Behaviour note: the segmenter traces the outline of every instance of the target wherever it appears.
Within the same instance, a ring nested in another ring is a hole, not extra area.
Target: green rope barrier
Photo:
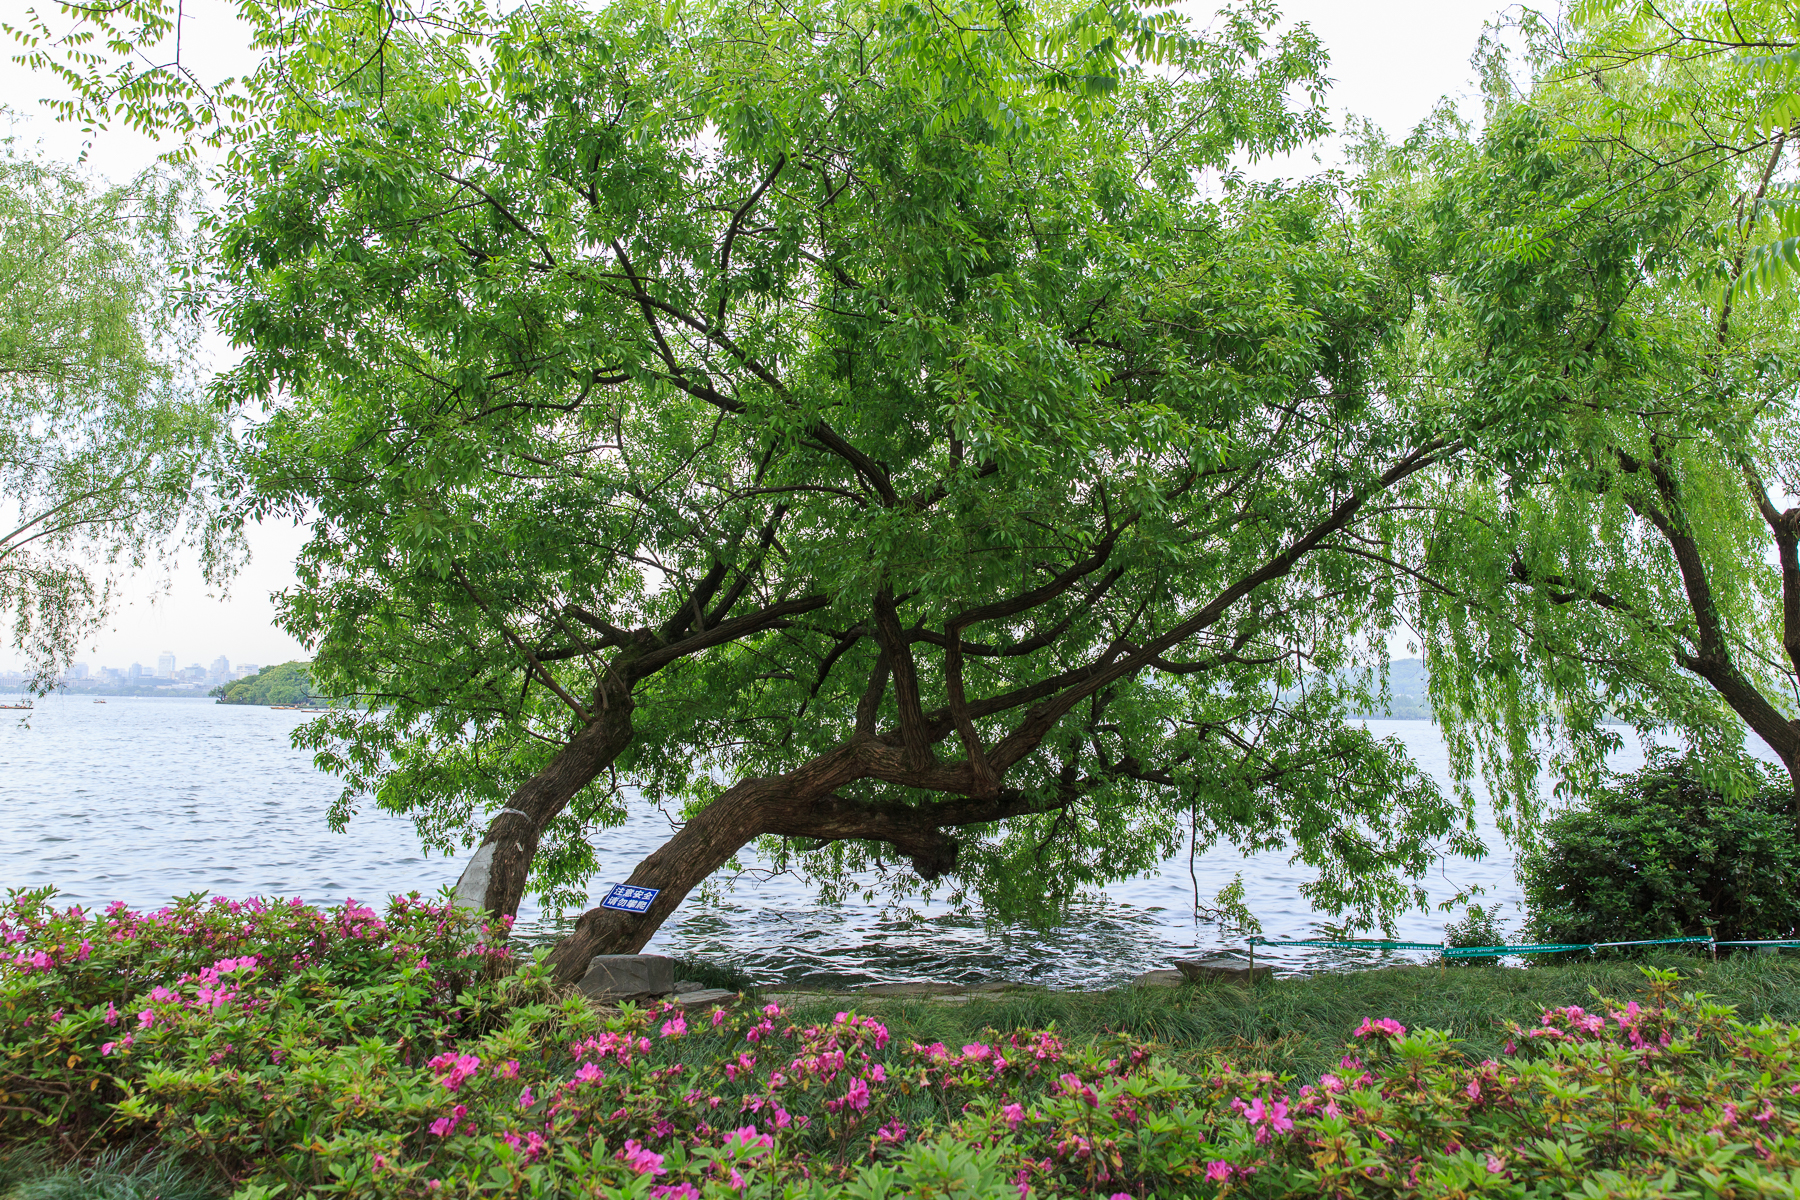
[[[1745,940],[1719,941],[1714,944],[1721,946],[1760,946],[1783,947],[1800,947],[1800,940],[1793,939],[1783,940]]]
[[[1441,948],[1441,952],[1449,958],[1481,957],[1592,950],[1592,944],[1531,944],[1472,947]]]
[[[1710,937],[1700,936],[1698,937],[1682,937],[1599,943],[1593,944],[1594,948],[1605,948],[1638,945],[1690,944],[1724,944],[1714,943]]]

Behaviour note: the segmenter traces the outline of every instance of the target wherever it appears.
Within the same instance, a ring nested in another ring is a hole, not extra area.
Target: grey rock
[[[706,990],[705,984],[690,980],[676,980],[673,984],[672,989],[677,995]]]
[[[922,997],[962,993],[968,990],[964,985],[921,981],[904,982],[874,984],[855,989],[856,994],[901,997]]]
[[[1211,982],[1224,981],[1246,983],[1273,977],[1272,968],[1267,966],[1250,967],[1247,963],[1232,958],[1212,958],[1200,960],[1174,960],[1181,975],[1195,982]]]
[[[735,1004],[740,994],[724,989],[702,989],[683,992],[679,990],[673,998],[674,1002],[684,1008],[696,1007],[704,1008],[719,1004]]]
[[[582,993],[593,999],[620,1000],[637,997],[666,995],[674,990],[673,960],[665,955],[596,955],[590,961],[589,969],[577,986]]]
[[[1180,986],[1185,980],[1184,974],[1179,970],[1162,969],[1144,972],[1134,978],[1133,985],[1140,987],[1159,987],[1170,988]]]

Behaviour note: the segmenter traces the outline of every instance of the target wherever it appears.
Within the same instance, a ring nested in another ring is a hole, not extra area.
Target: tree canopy
[[[1271,40],[1269,10],[1229,14],[1209,33],[1098,8],[1063,16],[828,3],[797,9],[720,3],[686,10],[536,8],[449,36],[427,22],[391,28],[321,11],[303,33],[312,53],[260,78],[269,125],[237,148],[223,223],[228,326],[246,354],[224,385],[239,403],[270,405],[252,470],[265,504],[315,506],[320,516],[284,620],[316,646],[320,686],[367,704],[317,721],[308,738],[349,783],[339,817],[367,799],[413,816],[430,842],[454,847],[485,823],[492,870],[469,899],[510,911],[534,859],[540,889],[581,888],[624,781],[682,804],[687,824],[633,878],[664,890],[649,920],[626,929],[592,913],[564,958],[640,942],[686,893],[758,836],[824,881],[876,865],[901,889],[941,880],[994,913],[1051,915],[1080,888],[1145,870],[1184,838],[1289,847],[1320,870],[1314,900],[1373,922],[1423,898],[1415,881],[1445,842],[1473,851],[1469,817],[1387,744],[1340,720],[1349,685],[1321,684],[1314,668],[1378,655],[1392,571],[1368,551],[1398,536],[1396,498],[1459,444],[1430,408],[1399,409],[1377,385],[1409,306],[1404,289],[1372,266],[1336,188],[1248,185],[1232,165],[1317,134],[1323,57],[1305,30]]]

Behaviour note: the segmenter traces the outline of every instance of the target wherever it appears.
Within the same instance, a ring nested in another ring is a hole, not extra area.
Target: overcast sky
[[[1477,109],[1470,57],[1485,24],[1506,10],[1492,0],[1287,0],[1281,6],[1290,21],[1306,21],[1318,32],[1331,55],[1331,110],[1338,119],[1347,112],[1370,119],[1395,135],[1423,120],[1440,97],[1449,96],[1471,117]],[[115,615],[83,656],[91,665],[153,664],[161,651],[173,652],[180,664],[209,663],[217,656],[265,665],[306,656],[306,650],[275,626],[272,593],[293,584],[292,560],[306,533],[286,523],[251,530],[252,561],[225,593],[206,585],[190,561],[168,573],[129,581]],[[183,57],[215,74],[244,70],[250,57],[231,15],[233,6],[214,0],[185,0]],[[79,151],[79,135],[34,116],[42,82],[7,62],[0,100],[24,118],[16,132],[41,139],[49,152],[71,158]],[[152,161],[157,147],[134,135],[107,133],[97,140],[89,159],[99,174],[125,178]],[[1337,157],[1328,146],[1276,167],[1288,175],[1311,172],[1315,155],[1330,163]],[[0,665],[22,666],[9,649],[0,651]]]

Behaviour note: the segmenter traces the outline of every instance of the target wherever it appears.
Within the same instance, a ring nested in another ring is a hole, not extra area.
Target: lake
[[[229,896],[298,896],[312,902],[377,901],[391,892],[432,891],[456,880],[462,860],[421,855],[409,822],[382,812],[363,813],[341,835],[329,831],[323,816],[339,787],[288,740],[306,714],[195,699],[53,696],[41,701],[28,722],[0,721],[0,884],[9,887],[56,885],[65,901],[94,906],[117,899],[147,909],[195,890]],[[713,904],[691,898],[651,941],[649,950],[730,960],[764,982],[832,984],[915,979],[1030,982],[1062,987],[1106,986],[1180,956],[1229,946],[1211,927],[1194,925],[1188,858],[1184,852],[1149,876],[1110,886],[1055,930],[993,927],[935,904],[905,910],[853,903],[825,908],[793,877],[741,877]],[[1307,937],[1318,919],[1299,894],[1310,873],[1273,852],[1246,858],[1228,849],[1199,856],[1192,865],[1205,897],[1243,871],[1248,902],[1269,937]],[[1492,853],[1482,861],[1449,859],[1427,881],[1435,899],[1478,884],[1516,920],[1519,893],[1511,857],[1490,820],[1481,832]],[[603,834],[593,895],[601,895],[669,834],[668,817],[641,803],[626,824]],[[1370,730],[1402,739],[1422,768],[1448,784],[1443,740],[1430,722],[1375,720]],[[1259,958],[1287,970],[1331,969],[1403,960],[1403,953],[1259,950]],[[1398,931],[1402,940],[1440,941],[1444,914],[1403,917]],[[548,936],[555,926],[528,903],[519,914],[522,936]],[[1615,769],[1632,770],[1642,759],[1635,745],[1614,758]]]

